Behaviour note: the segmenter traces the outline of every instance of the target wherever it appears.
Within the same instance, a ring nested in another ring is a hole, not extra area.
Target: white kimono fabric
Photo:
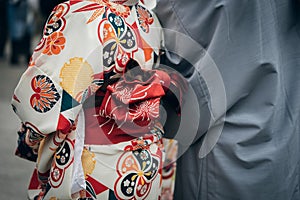
[[[172,182],[175,168],[169,166],[165,174],[167,180],[163,190],[168,194],[164,198],[162,193],[163,177],[164,146],[162,140],[163,131],[159,122],[159,102],[165,91],[171,84],[176,85],[167,74],[152,69],[158,57],[162,42],[162,34],[159,23],[154,14],[141,2],[134,0],[123,1],[95,0],[84,1],[67,1],[55,7],[45,26],[43,37],[35,49],[28,68],[21,78],[15,90],[12,102],[13,109],[22,121],[22,128],[19,132],[19,145],[16,152],[18,156],[37,162],[29,187],[28,199],[149,199],[172,198]],[[97,94],[105,99],[95,114],[88,116],[99,120],[99,124],[91,128],[103,128],[102,137],[107,140],[91,140],[85,144],[85,135],[89,122],[83,107],[85,101],[95,94],[109,79],[122,77],[126,71],[126,66],[133,58],[147,76],[131,81],[126,78],[118,83],[112,83],[103,94]],[[129,109],[123,111],[117,102],[121,102]],[[130,126],[136,122],[143,122],[136,128]],[[108,102],[116,107],[108,108]],[[128,89],[128,84],[134,87]],[[132,129],[135,135],[130,135]],[[175,165],[172,161],[170,165]]]

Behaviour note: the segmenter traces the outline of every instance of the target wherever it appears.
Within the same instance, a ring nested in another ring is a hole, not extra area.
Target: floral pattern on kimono
[[[168,88],[176,85],[168,73],[153,69],[159,56],[162,40],[162,33],[159,22],[152,11],[142,1],[132,0],[117,1],[113,0],[70,0],[56,6],[46,22],[42,38],[35,49],[30,61],[29,66],[22,76],[14,92],[12,103],[13,109],[22,122],[16,155],[37,162],[28,190],[28,199],[78,199],[82,198],[105,199],[160,199],[163,180],[162,170],[165,155],[162,139],[163,130],[159,122],[159,110],[160,100],[165,94]],[[83,144],[85,135],[89,135],[89,129],[83,125],[85,120],[83,104],[101,91],[106,83],[106,90],[101,94],[104,99],[101,105],[97,107],[95,118],[108,138],[109,143],[95,144],[89,143]],[[133,59],[146,75],[150,73],[146,81],[126,80],[127,66]],[[77,169],[81,174],[73,174]],[[113,105],[117,109],[111,109]],[[136,126],[132,127],[132,121]]]

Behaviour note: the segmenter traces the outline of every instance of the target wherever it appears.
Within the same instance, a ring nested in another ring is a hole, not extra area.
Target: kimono
[[[21,157],[36,162],[36,168],[33,173],[28,190],[28,199],[172,199],[175,175],[176,141],[162,139],[164,133],[163,124],[160,119],[160,109],[162,101],[169,102],[167,96],[173,96],[181,90],[175,73],[157,67],[163,38],[159,22],[151,9],[152,5],[135,0],[122,1],[94,0],[78,1],[67,1],[56,6],[46,22],[43,36],[33,53],[28,68],[21,78],[15,90],[12,100],[13,109],[22,122],[16,154]],[[169,149],[172,153],[166,155],[165,149]]]

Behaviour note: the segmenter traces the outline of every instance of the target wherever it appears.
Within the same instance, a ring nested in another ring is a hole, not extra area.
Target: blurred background
[[[59,3],[64,1],[58,0],[0,0],[0,159],[0,199],[6,199],[23,200],[27,199],[27,187],[35,164],[17,157],[14,155],[17,143],[17,132],[20,126],[20,121],[13,112],[10,103],[11,97],[21,75],[26,69],[31,55],[34,49],[41,37],[43,32],[43,27],[52,9]]]

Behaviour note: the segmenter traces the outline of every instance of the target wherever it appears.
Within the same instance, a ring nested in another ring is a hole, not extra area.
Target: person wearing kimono
[[[164,130],[161,118],[161,107],[174,99],[178,102],[172,107],[179,116],[180,94],[184,87],[177,77],[176,72],[157,67],[162,43],[162,31],[159,23],[149,4],[136,0],[119,1],[113,0],[71,0],[57,5],[46,22],[43,35],[32,56],[28,68],[22,76],[15,90],[12,101],[13,109],[22,121],[22,127],[19,133],[18,147],[16,153],[20,157],[36,162],[36,168],[33,173],[28,189],[28,199],[35,199],[172,199],[172,195],[175,171],[176,141],[163,141]],[[166,156],[164,148],[174,149],[173,153]],[[178,99],[175,94],[179,94]]]

